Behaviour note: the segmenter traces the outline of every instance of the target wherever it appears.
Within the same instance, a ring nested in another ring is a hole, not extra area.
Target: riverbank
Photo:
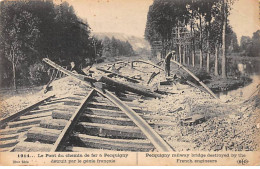
[[[214,75],[214,69],[211,69],[210,73],[206,72],[205,68],[201,69],[200,69],[198,65],[194,67],[190,65],[183,65],[189,70],[196,76],[211,89],[214,93],[226,92],[238,89],[244,87],[248,85],[253,82],[252,75],[258,74],[260,74],[260,67],[257,65],[260,65],[260,58],[244,57],[236,56],[232,55],[227,57],[227,78],[225,79],[222,78],[221,75],[217,76]],[[200,86],[200,84],[192,77],[185,71],[173,63],[171,65],[171,74],[177,74],[185,79],[190,81]],[[155,64],[161,61],[156,58],[152,57],[148,59],[150,60]]]
[[[252,81],[249,74],[240,75],[234,74],[229,74],[226,79],[224,79],[220,76],[216,76],[212,73],[207,73],[205,69],[201,69],[198,67],[193,67],[189,65],[185,65],[185,67],[189,70],[196,76],[204,83],[214,92],[216,93],[233,90],[243,87],[251,83]],[[198,85],[199,85],[199,83],[185,71],[177,66],[176,65],[172,65],[171,68],[172,68],[172,72],[173,74],[177,73],[180,76],[184,77],[184,79],[186,79]]]

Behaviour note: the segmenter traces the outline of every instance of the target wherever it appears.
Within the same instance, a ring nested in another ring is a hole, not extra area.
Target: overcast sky
[[[148,10],[149,10],[149,6],[153,3],[153,0],[67,0],[74,8],[79,17],[86,19],[94,32],[116,32],[128,34],[143,37],[144,33]],[[229,18],[234,31],[236,32],[239,39],[243,35],[252,36],[252,33],[259,29],[260,29],[259,18],[259,0],[236,0],[230,15]],[[55,0],[60,1],[62,0]]]

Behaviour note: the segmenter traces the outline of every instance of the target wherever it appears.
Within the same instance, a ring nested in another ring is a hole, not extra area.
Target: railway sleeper
[[[100,152],[100,149],[89,148],[83,147],[69,146],[68,145],[65,149],[66,151],[73,152],[94,152],[97,151],[95,152]],[[115,151],[109,150],[102,150],[102,152],[113,152]]]
[[[65,98],[68,98],[66,99],[75,100],[82,100],[86,97],[84,96],[69,96]]]
[[[106,103],[102,103],[91,101],[92,102],[88,102],[86,107],[97,108],[102,109],[115,110],[120,111],[120,108],[119,108],[113,104],[111,103],[110,105]]]
[[[120,118],[128,118],[128,117],[125,113],[121,111],[111,110],[100,109],[92,108],[87,108],[85,112],[87,114],[100,116],[104,116]],[[140,113],[138,113],[143,119],[148,120],[158,120],[155,122],[147,122],[150,124],[155,127],[166,126],[172,126],[172,124],[170,123],[165,123],[164,121],[172,122],[176,119],[172,119],[171,117],[167,116],[149,115],[143,115]],[[161,121],[164,120],[163,122]]]
[[[9,128],[12,128],[26,126],[35,124],[39,124],[40,122],[43,118],[41,117],[37,118],[25,120],[22,120],[10,122],[8,124]]]
[[[0,152],[8,152],[14,147],[9,147],[7,148],[0,148]]]
[[[81,122],[78,124],[77,131],[83,134],[85,134],[97,136],[112,138],[118,138],[137,139],[146,139],[146,137],[141,131],[138,127],[130,126],[123,126],[106,124],[93,123]]]
[[[47,109],[62,110],[68,110],[66,111],[70,110],[74,110],[74,111],[79,107],[77,106],[71,105],[57,104],[53,104],[51,105],[43,105],[39,106],[39,109]]]
[[[61,130],[64,129],[64,128],[68,122],[69,121],[61,119],[57,119],[47,118],[49,119],[45,119],[40,122],[40,127],[44,128],[53,129]]]
[[[22,132],[20,133],[12,134],[4,135],[0,137],[0,144],[1,142],[1,141],[5,141],[10,140],[17,139],[21,136],[25,134],[27,132]]]
[[[104,103],[108,103],[113,105],[113,103],[106,98],[102,96],[94,96],[94,98],[93,96],[91,100],[94,102]]]
[[[42,113],[38,113],[33,115],[26,115],[28,114],[21,116],[20,116],[19,120],[27,120],[37,118],[43,117],[47,117],[52,115],[52,112],[46,112]]]
[[[80,120],[83,121],[96,123],[109,124],[118,125],[131,126],[135,126],[135,124],[131,119],[127,118],[115,118],[107,116],[101,116],[85,114],[82,114]]]
[[[101,103],[95,102],[91,101],[93,102],[89,102],[86,107],[94,108],[105,109],[110,110],[114,110],[121,111],[120,108],[115,105],[109,105],[105,103]],[[131,107],[135,112],[140,113],[149,113],[149,111],[143,110],[141,108],[137,107]]]
[[[25,141],[35,142],[37,141],[45,143],[55,143],[55,142],[59,136],[62,131],[63,130],[50,129],[38,127],[33,127],[35,128],[31,128],[27,133],[27,140]]]
[[[2,138],[2,135],[14,134],[19,133],[26,131],[28,131],[30,128],[35,127],[40,125],[38,124],[35,124],[31,125],[25,126],[13,128],[8,128],[1,130],[0,129],[0,134]]]
[[[107,103],[111,105],[114,105],[112,102],[107,99],[103,97],[95,97],[91,100],[94,102],[103,103]],[[126,104],[130,107],[138,107],[138,108],[143,106],[138,105],[138,103],[130,102],[125,102],[125,104]]]
[[[52,112],[52,118],[55,119],[60,119],[69,120],[71,118],[75,111],[62,111],[56,110]]]
[[[32,115],[40,113],[49,112],[53,111],[54,110],[56,109],[54,108],[50,108],[52,109],[36,109],[31,111],[25,114],[28,115]]]
[[[37,142],[36,143],[23,141],[24,142],[20,142],[14,147],[13,151],[16,152],[49,152],[53,146],[52,144],[45,144]]]
[[[99,108],[86,108],[84,112],[91,115],[106,116],[113,117],[117,117],[121,118],[121,117],[123,118],[128,117],[124,112],[115,110],[97,109]]]
[[[65,105],[70,105],[79,106],[80,104],[81,103],[74,100],[65,99],[67,100],[55,101],[51,101],[44,104],[43,103],[43,107],[45,105],[54,105],[58,104]]]
[[[155,149],[153,145],[147,140],[135,140],[117,139],[113,139],[100,137],[87,135],[83,134],[74,134],[73,136],[77,143],[82,144],[79,146],[83,146],[89,148],[106,149],[110,150],[123,151],[151,151]]]
[[[19,144],[19,139],[11,139],[13,140],[0,141],[0,148],[9,148],[15,146],[18,142]]]
[[[105,116],[116,117],[128,117],[124,112],[115,110],[110,110],[94,108],[87,108],[85,111],[85,113],[93,115]],[[161,121],[159,120],[170,121],[175,121],[175,118],[171,117],[172,116],[155,115],[151,114],[147,115],[147,111],[143,113],[136,113],[146,120],[156,120]]]

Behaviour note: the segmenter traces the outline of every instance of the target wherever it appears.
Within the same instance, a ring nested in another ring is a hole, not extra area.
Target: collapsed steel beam
[[[141,85],[137,84],[132,84],[134,83],[130,84],[125,82],[118,81],[108,77],[104,76],[102,76],[99,80],[99,81],[109,85],[117,87],[119,89],[121,89],[133,92],[134,93],[135,93],[150,97],[155,97],[156,99],[156,97],[160,98],[161,96],[162,95],[152,92],[152,90],[147,87],[145,87]]]
[[[86,81],[91,82],[97,82],[97,80],[95,79],[84,75],[76,74],[70,71],[65,69],[59,65],[55,63],[47,58],[45,58],[42,60],[51,66],[55,68],[61,72],[63,72],[63,73],[73,77],[76,77],[77,79]]]

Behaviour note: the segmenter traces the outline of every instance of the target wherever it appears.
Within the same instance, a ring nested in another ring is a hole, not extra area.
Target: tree
[[[5,8],[1,13],[2,18],[1,19],[1,26],[2,24],[1,33],[2,45],[0,45],[4,48],[4,52],[3,55],[12,63],[13,81],[13,86],[16,90],[17,87],[16,80],[16,71],[17,67],[25,58],[26,53],[28,49],[33,50],[34,50],[35,44],[39,36],[39,28],[38,30],[39,19],[35,17],[30,13],[26,11],[19,11],[21,5],[14,3],[10,4],[9,8]]]
[[[253,33],[252,42],[252,48],[251,52],[252,50],[252,54],[251,56],[255,57],[259,57],[260,55],[260,48],[259,50],[260,42],[260,30],[257,31]]]
[[[66,66],[72,61],[76,63],[82,63],[87,58],[92,58],[97,56],[93,54],[96,48],[91,43],[89,25],[77,17],[72,6],[65,2],[60,5],[56,5],[49,1],[2,1],[0,7],[0,52],[1,62],[10,62],[14,68],[10,69],[13,71],[13,84],[16,84],[16,80],[20,82],[31,81],[30,78],[35,77],[32,71],[37,70],[37,68],[42,68],[42,58],[47,57],[60,64]],[[1,77],[7,77],[4,79],[9,79],[10,75],[8,73],[1,71]],[[7,59],[2,59],[3,56]],[[30,66],[32,69],[28,70]],[[38,70],[36,74],[40,73]]]
[[[135,55],[135,53],[133,49],[131,44],[127,41],[122,41],[117,39],[113,37],[110,39],[106,36],[105,36],[102,41],[102,45],[103,49],[102,55],[106,57],[126,56],[130,56]]]
[[[212,22],[211,27],[212,27],[210,37],[213,43],[212,44],[212,48],[214,48],[215,58],[214,68],[214,72],[215,76],[219,76],[218,64],[219,60],[219,49],[222,42],[222,23],[221,18],[220,16],[216,16],[214,21]]]
[[[242,36],[241,38],[240,45],[240,49],[242,53],[243,54],[250,57],[258,57],[260,54],[260,48],[259,50],[260,42],[260,30],[256,30],[258,31],[254,32],[252,38],[251,38],[248,36]]]
[[[164,56],[166,52],[171,47],[176,48],[172,46],[167,43],[172,40],[173,36],[173,27],[177,27],[178,32],[177,30],[179,36],[179,28],[182,26],[187,24],[189,19],[188,15],[189,13],[186,8],[186,2],[190,1],[188,0],[174,0],[176,1],[168,0],[155,0],[151,6],[150,5],[149,11],[147,16],[147,20],[145,32],[145,36],[146,38],[150,43],[152,46],[154,41],[161,41],[163,47],[162,51]],[[181,45],[177,43],[178,52],[181,57]]]
[[[252,42],[252,39],[248,36],[242,36],[240,42],[240,49],[242,53],[246,53],[247,52],[249,47]]]
[[[227,1],[225,0],[223,0],[223,9],[222,7],[223,13],[223,25],[222,32],[223,30],[222,37],[222,78],[227,78],[226,69],[226,34],[227,18],[227,10],[226,12],[227,6]]]

